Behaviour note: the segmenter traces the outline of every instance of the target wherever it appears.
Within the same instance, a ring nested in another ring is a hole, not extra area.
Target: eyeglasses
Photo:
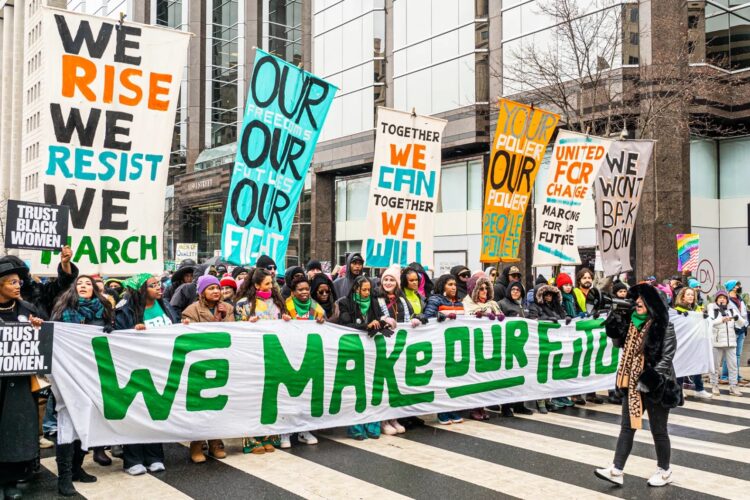
[[[470,273],[460,273],[458,276],[462,278],[468,278],[470,277]]]
[[[17,286],[22,287],[24,283],[24,281],[22,280],[12,280],[8,282],[11,286]]]
[[[277,269],[277,266],[273,265],[267,265],[265,269],[269,271],[273,271]]]
[[[161,283],[157,282],[153,283],[151,283],[147,284],[147,287],[152,289],[161,288]]]

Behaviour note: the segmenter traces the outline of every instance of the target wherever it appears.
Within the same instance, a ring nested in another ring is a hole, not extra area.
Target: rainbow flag
[[[696,271],[698,264],[700,238],[699,234],[688,233],[688,234],[676,234],[678,259],[678,272],[686,271]]]

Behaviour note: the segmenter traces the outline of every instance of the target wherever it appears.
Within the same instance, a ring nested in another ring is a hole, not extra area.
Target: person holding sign
[[[114,311],[110,302],[95,285],[93,277],[86,275],[80,275],[74,284],[60,296],[52,312],[51,320],[68,323],[93,325],[102,327],[105,333],[109,333],[113,330],[114,320]],[[79,481],[84,483],[95,482],[97,478],[83,471],[82,465],[86,451],[82,451],[80,439],[72,443],[62,444],[56,444],[55,448],[58,471],[58,492],[63,496],[72,496],[77,493],[72,481]],[[106,454],[103,447],[96,447],[94,451],[94,460],[101,465],[111,465],[111,460]]]
[[[20,499],[23,493],[15,486],[18,481],[27,479],[31,476],[38,453],[38,407],[32,392],[30,376],[0,376],[0,490],[6,499]],[[8,261],[0,261],[0,324],[7,322],[29,322],[37,329],[42,323],[37,310],[32,304],[21,299],[22,282],[20,275],[28,272],[24,265],[20,267]]]
[[[653,438],[657,457],[658,469],[648,480],[648,485],[656,487],[665,486],[673,482],[670,460],[671,450],[667,423],[670,409],[684,403],[681,386],[677,384],[673,362],[677,346],[674,326],[669,320],[668,308],[656,288],[646,284],[640,284],[629,289],[628,298],[636,303],[634,309],[620,308],[608,315],[605,326],[606,333],[622,351],[616,377],[616,387],[625,394],[622,405],[621,429],[617,443],[613,463],[607,467],[594,470],[596,476],[621,486],[623,482],[623,469],[632,449],[635,431],[642,428],[642,419],[644,411],[648,413],[649,425]]]

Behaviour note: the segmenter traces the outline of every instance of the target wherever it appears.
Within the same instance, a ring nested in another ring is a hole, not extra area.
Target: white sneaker
[[[712,395],[715,396],[720,396],[721,394],[719,387],[716,383],[712,388]]]
[[[291,443],[290,438],[291,434],[281,434],[280,439],[280,448],[284,449],[288,449],[291,448]]]
[[[395,428],[398,434],[402,434],[406,432],[406,428],[397,421],[399,420],[394,419],[390,421],[391,425]]]
[[[297,434],[298,439],[301,443],[311,445],[318,444],[317,438],[310,432],[304,431]]]
[[[696,398],[705,399],[712,399],[713,395],[707,391],[705,390],[701,390],[703,391],[697,391],[693,394]]]
[[[595,475],[600,478],[606,480],[619,486],[623,485],[624,476],[623,471],[618,469],[613,465],[608,466],[610,467],[604,468],[600,468],[595,470]]]
[[[730,385],[729,392],[731,396],[743,396],[743,394],[741,390],[735,385]]]
[[[55,446],[54,442],[45,438],[44,436],[40,436],[39,439],[39,447],[42,449],[47,449],[51,448]]]
[[[163,463],[161,462],[155,462],[148,466],[148,471],[153,473],[165,471],[165,467]]]
[[[651,477],[647,482],[648,485],[654,487],[660,487],[665,486],[673,482],[671,469],[665,471],[659,467],[656,472]]]
[[[145,466],[141,464],[137,464],[127,469],[127,473],[132,476],[135,476],[144,474],[148,471],[147,470]]]
[[[381,424],[381,432],[386,435],[393,435],[397,434],[397,430],[391,425],[391,421],[386,420],[388,421],[382,421]]]

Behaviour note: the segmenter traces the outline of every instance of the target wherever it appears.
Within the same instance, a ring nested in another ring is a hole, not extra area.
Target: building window
[[[365,220],[367,215],[367,208],[369,201],[369,193],[371,176],[357,178],[337,180],[336,189],[336,209],[337,221],[341,222],[348,221],[356,221]]]
[[[237,140],[238,114],[238,101],[237,97],[238,87],[239,32],[237,0],[214,0],[212,12],[210,85],[210,114],[211,126],[209,147],[215,147],[233,142]]]
[[[441,172],[441,186],[438,207],[439,213],[460,212],[470,210],[481,210],[483,205],[483,162],[480,158],[475,160],[464,161],[443,165]]]
[[[301,0],[271,0],[267,2],[268,7],[267,40],[267,47],[269,52],[295,65],[299,65],[302,61],[302,31],[301,27],[302,5]]]

